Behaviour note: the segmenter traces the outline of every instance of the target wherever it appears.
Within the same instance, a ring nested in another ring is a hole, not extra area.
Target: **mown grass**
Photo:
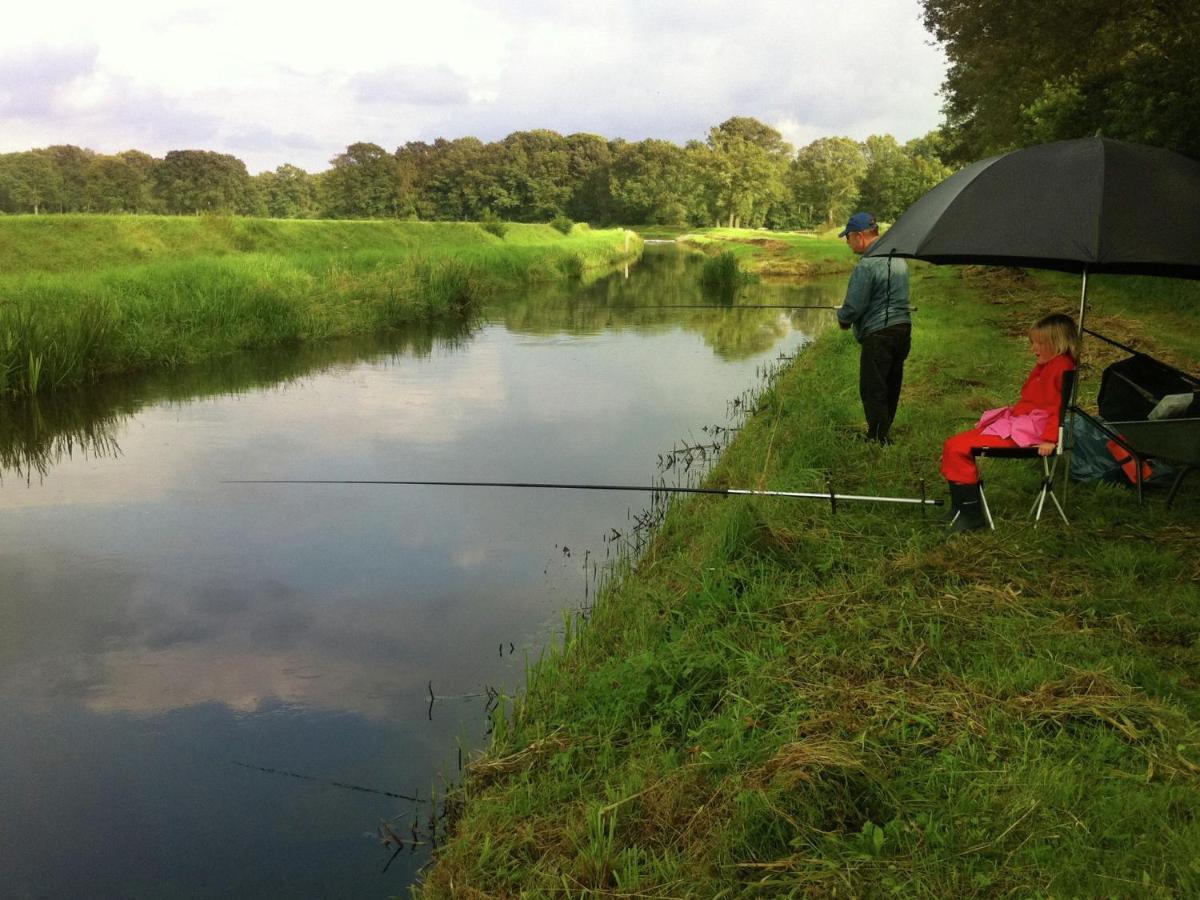
[[[841,505],[836,516],[816,502],[702,498],[674,506],[648,554],[597,603],[586,625],[568,616],[563,641],[528,668],[526,691],[497,715],[493,747],[469,767],[462,788],[450,798],[454,831],[418,890],[423,897],[655,896],[659,897],[840,896],[964,897],[1193,896],[1200,894],[1200,489],[1194,481],[1168,512],[1157,497],[1143,509],[1119,486],[1070,486],[1071,528],[1049,519],[1034,531],[1023,518],[1039,478],[1032,464],[994,461],[986,472],[998,531],[947,538],[937,516],[894,507]],[[912,296],[921,308],[893,447],[861,444],[856,345],[847,334],[828,331],[777,380],[709,480],[715,484],[820,491],[827,475],[844,492],[913,496],[921,479],[941,494],[936,468],[942,439],[986,408],[1011,401],[1032,361],[1022,340],[1029,321],[1078,302],[1071,279],[915,266]],[[1200,358],[1200,300],[1195,286],[1159,285],[1191,305],[1141,300],[1136,281],[1099,288],[1092,323],[1161,354]],[[1105,351],[1090,342],[1081,390],[1093,397]]]
[[[850,270],[857,261],[849,248],[833,234],[820,235],[798,232],[757,231],[748,229],[711,228],[697,230],[678,236],[675,240],[710,252],[732,254],[744,271],[770,278],[808,277]]]
[[[182,364],[237,350],[375,331],[468,310],[497,291],[533,283],[577,277],[640,253],[641,240],[620,230],[594,231],[578,227],[569,237],[548,226],[513,224],[503,240],[469,223],[303,222],[273,220],[160,217],[49,216],[0,219],[0,395],[27,395],[74,385],[115,373]]]

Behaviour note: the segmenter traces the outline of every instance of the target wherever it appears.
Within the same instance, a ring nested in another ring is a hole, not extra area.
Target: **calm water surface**
[[[5,897],[385,896],[404,893],[426,856],[406,851],[391,864],[375,830],[385,819],[406,836],[428,805],[330,783],[425,798],[457,773],[458,749],[484,745],[484,686],[513,692],[566,611],[584,602],[583,551],[604,557],[603,535],[649,503],[649,495],[422,487],[229,485],[222,480],[263,478],[426,479],[648,483],[659,453],[726,420],[727,400],[754,384],[756,367],[796,348],[832,318],[828,311],[645,309],[666,304],[715,302],[699,294],[696,262],[673,250],[650,248],[644,263],[595,284],[506,299],[474,324],[248,355],[180,373],[125,382],[27,407],[0,407],[0,862]],[[835,277],[800,287],[756,287],[738,295],[737,303],[837,304],[844,281]],[[440,699],[429,718],[428,683]]]

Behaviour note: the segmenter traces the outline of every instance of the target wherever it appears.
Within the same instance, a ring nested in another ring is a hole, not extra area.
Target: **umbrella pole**
[[[1067,503],[1070,480],[1070,473],[1074,444],[1074,434],[1076,417],[1074,413],[1074,402],[1079,392],[1079,385],[1080,359],[1076,359],[1076,378],[1070,405],[1068,409],[1069,423],[1067,429],[1067,445],[1064,449],[1066,456],[1064,471],[1064,479],[1062,489],[1064,507]],[[1085,265],[1082,272],[1082,282],[1079,317],[1077,322],[1079,354],[1082,358],[1082,345],[1084,333],[1084,323],[1086,311],[1088,280],[1088,272]]]
[[[1084,333],[1084,322],[1086,311],[1086,304],[1088,288],[1088,273],[1086,265],[1082,272],[1082,283],[1080,305],[1080,310],[1078,320],[1078,335],[1081,347]]]

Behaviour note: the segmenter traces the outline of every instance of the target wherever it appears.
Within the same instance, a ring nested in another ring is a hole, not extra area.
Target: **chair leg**
[[[1046,486],[1045,488],[1044,484],[1035,502],[1036,509],[1036,513],[1034,516],[1034,527],[1036,528],[1040,522],[1047,492]]]
[[[1034,499],[1028,515],[1036,521],[1040,520],[1041,512],[1041,507],[1044,502],[1045,494],[1045,483],[1044,480],[1042,486]]]
[[[1055,456],[1052,464],[1049,457],[1042,457],[1043,467],[1043,480],[1041,489],[1038,496],[1035,500],[1031,515],[1035,520],[1035,529],[1040,522],[1047,494],[1055,506],[1065,524],[1070,525],[1062,505],[1054,492],[1054,478],[1059,458]]]
[[[1064,523],[1069,526],[1070,524],[1066,516],[1062,505],[1060,504],[1058,499],[1053,492],[1050,492],[1050,497],[1058,511]]]
[[[1056,454],[1052,457],[1040,457],[1043,465],[1043,477],[1041,487],[1030,509],[1029,516],[1034,519],[1034,528],[1039,524],[1044,510],[1048,495],[1065,524],[1069,526],[1070,522],[1066,516],[1063,504],[1054,491],[1054,480],[1060,455]],[[994,521],[987,501],[982,478],[979,484],[981,506],[990,529],[995,530]],[[983,461],[981,456],[977,463]]]
[[[1041,485],[1030,512],[1030,516],[1034,519],[1034,527],[1036,528],[1040,521],[1044,506],[1049,478],[1049,474],[1047,459],[1046,457],[1041,457],[1043,468],[1043,476]]]
[[[982,478],[979,482],[979,492],[981,505],[986,519],[988,523],[989,528],[994,531],[995,529],[994,523],[986,497]]]

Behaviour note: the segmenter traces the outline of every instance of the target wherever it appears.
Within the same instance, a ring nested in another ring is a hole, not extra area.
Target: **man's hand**
[[[1041,442],[1038,446],[1038,452],[1040,456],[1045,457],[1051,455],[1055,452],[1057,445],[1055,442]]]

